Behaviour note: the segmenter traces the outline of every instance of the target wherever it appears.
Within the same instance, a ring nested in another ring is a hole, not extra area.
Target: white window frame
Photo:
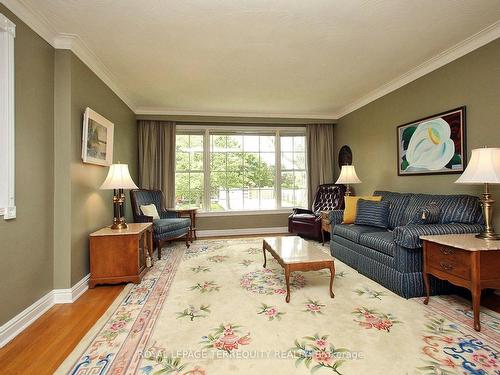
[[[14,113],[15,109],[14,102],[14,50],[15,24],[2,14],[0,12],[0,139],[6,140],[0,148],[0,178],[7,182],[6,189],[0,189],[0,214],[5,220],[16,218],[15,193],[15,125]],[[1,203],[6,201],[6,206]]]
[[[233,124],[229,125],[215,125],[207,124],[199,125],[177,124],[176,129],[177,134],[204,134],[204,162],[203,169],[205,176],[210,176],[210,133],[221,131],[231,134],[240,135],[245,134],[274,134],[275,138],[275,153],[276,157],[275,166],[276,170],[275,177],[275,185],[276,209],[250,210],[212,211],[208,210],[210,202],[210,181],[209,177],[204,179],[204,190],[203,209],[199,211],[198,216],[216,216],[247,215],[255,215],[285,213],[290,213],[292,208],[281,207],[281,140],[280,136],[291,136],[296,135],[305,137],[306,133],[306,128],[301,126],[297,127],[291,127],[281,126],[277,127],[269,126],[238,126]],[[306,143],[305,155],[307,161],[307,141]],[[306,166],[306,179],[307,177],[307,164]]]

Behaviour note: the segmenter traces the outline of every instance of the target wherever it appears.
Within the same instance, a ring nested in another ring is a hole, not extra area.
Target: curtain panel
[[[164,193],[165,199],[165,208],[175,207],[175,168],[176,126],[174,122],[166,121],[138,120],[138,142],[139,164],[139,186],[144,189],[153,189],[160,190]]]
[[[322,184],[334,182],[334,124],[311,124],[306,127],[307,150],[308,178],[308,201],[309,207],[311,206],[318,186]]]

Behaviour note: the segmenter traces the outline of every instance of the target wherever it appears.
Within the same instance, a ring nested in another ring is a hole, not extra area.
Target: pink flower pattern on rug
[[[387,314],[381,313],[373,309],[368,309],[364,307],[358,307],[352,312],[359,318],[353,320],[359,323],[359,325],[367,329],[371,329],[374,328],[380,331],[384,331],[389,332],[394,324],[401,322],[396,319],[392,314]]]
[[[249,332],[244,335],[240,335],[241,329],[240,331],[241,326],[230,323],[226,324],[221,324],[216,328],[212,330],[214,332],[202,337],[203,342],[205,349],[215,349],[224,351],[228,353],[239,348],[240,345],[247,345],[251,343],[250,332]]]
[[[246,290],[254,293],[271,295],[276,294],[286,294],[285,285],[286,285],[283,270],[279,269],[270,269],[266,268],[259,270],[250,272],[243,275],[240,280],[240,286]],[[306,281],[303,275],[299,273],[292,273],[290,280],[290,287],[291,291],[301,289],[306,285]]]

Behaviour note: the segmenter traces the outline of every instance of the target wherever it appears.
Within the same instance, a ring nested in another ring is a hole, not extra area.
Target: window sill
[[[238,211],[219,211],[215,212],[203,211],[198,211],[197,217],[210,217],[233,216],[237,216],[258,215],[262,215],[285,214],[291,214],[293,209],[289,209],[285,209],[265,210],[254,210],[244,211],[246,210]]]

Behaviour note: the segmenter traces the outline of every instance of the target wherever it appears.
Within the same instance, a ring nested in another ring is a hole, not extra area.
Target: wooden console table
[[[474,234],[460,234],[458,235],[432,235],[419,237],[423,240],[423,255],[424,259],[423,272],[426,294],[424,304],[428,304],[430,291],[429,282],[429,274],[470,290],[472,294],[472,304],[474,316],[474,329],[480,332],[480,301],[482,289],[489,288],[500,289],[500,241],[493,241],[476,238]]]
[[[113,230],[108,227],[103,228],[91,234],[90,235],[90,274],[89,287],[93,288],[98,284],[113,284],[127,282],[140,283],[144,275],[147,271],[147,262],[152,265],[153,253],[153,223],[129,223],[127,229],[119,230]]]

